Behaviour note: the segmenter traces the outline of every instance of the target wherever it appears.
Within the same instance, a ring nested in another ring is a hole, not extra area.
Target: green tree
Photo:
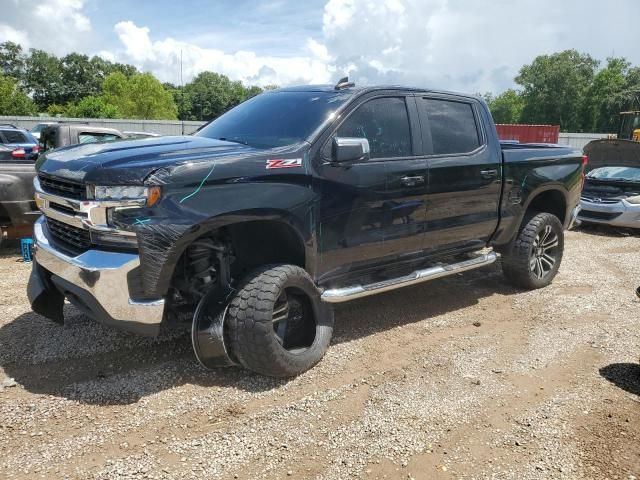
[[[98,64],[95,62],[91,62],[88,56],[76,53],[72,53],[65,56],[60,59],[60,65],[62,84],[63,89],[59,100],[63,103],[72,102],[76,102],[84,97],[100,94],[104,77],[98,69],[99,67],[108,68],[108,64]]]
[[[103,84],[104,98],[106,102],[116,107],[119,112],[126,118],[159,119],[177,119],[177,108],[171,93],[150,73],[136,74],[129,78],[119,71],[108,75]]]
[[[30,54],[26,60],[24,80],[26,88],[30,93],[34,101],[41,111],[45,111],[50,104],[57,103],[63,103],[64,92],[61,65],[59,59],[55,56],[41,50],[31,49]]]
[[[36,112],[36,107],[29,97],[19,88],[15,79],[0,74],[0,115],[34,115]]]
[[[79,118],[119,118],[120,115],[117,107],[111,104],[102,96],[86,96],[76,104],[69,104],[65,109],[64,116]]]
[[[231,81],[227,76],[209,71],[199,73],[190,83],[184,86],[185,107],[183,111],[184,120],[210,120],[220,115],[231,108],[262,91],[259,87],[244,87],[240,81]]]
[[[14,78],[16,81],[21,82],[23,78],[25,63],[25,57],[21,45],[8,41],[0,44],[0,74]]]
[[[66,111],[68,107],[63,105],[57,104],[52,104],[47,107],[47,114],[50,116],[56,117],[60,116],[64,116]]]
[[[489,94],[485,98],[492,114],[493,118],[496,123],[510,124],[519,123],[524,106],[524,101],[522,96],[516,91],[512,89],[509,89],[498,96],[494,97]]]
[[[618,113],[624,108],[622,94],[626,86],[630,63],[622,58],[608,58],[606,67],[597,72],[585,94],[585,100],[583,106],[583,124],[582,128],[584,131],[610,133],[616,132],[619,119]]]
[[[575,50],[567,50],[556,54],[539,56],[529,65],[523,66],[515,80],[522,88],[522,95],[524,102],[521,120],[526,123],[540,123],[559,124],[564,131],[580,131],[583,123],[581,115],[584,110],[585,97],[593,79],[599,62],[587,54],[581,54]]]

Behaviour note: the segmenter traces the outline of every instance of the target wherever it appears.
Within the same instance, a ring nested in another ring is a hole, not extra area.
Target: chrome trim
[[[581,209],[580,205],[577,205],[571,212],[569,221],[567,227],[568,230],[572,229],[574,226],[578,224],[578,215]]]
[[[159,299],[144,301],[134,301],[129,296],[127,286],[127,274],[140,265],[139,256],[135,254],[97,250],[89,250],[75,257],[69,256],[57,250],[50,243],[47,237],[45,219],[41,216],[34,225],[34,256],[36,262],[48,271],[90,293],[113,320],[117,321],[138,323],[148,325],[157,325],[161,323],[164,311],[164,299]]]
[[[114,208],[118,207],[123,208],[142,207],[146,205],[146,199],[133,199],[118,201],[108,200],[110,201],[79,200],[53,195],[43,191],[37,176],[34,177],[35,201],[39,208],[45,215],[60,221],[77,227],[116,235],[134,237],[137,233],[119,229],[109,226],[107,222],[107,208]],[[72,209],[80,214],[72,216],[61,212],[50,207],[51,203],[57,204]]]
[[[415,271],[408,275],[384,281],[366,285],[357,285],[334,289],[325,290],[321,296],[322,300],[329,303],[339,303],[380,293],[442,277],[448,276],[494,263],[497,259],[497,254],[494,252],[488,252],[468,260],[457,263],[437,266]]]

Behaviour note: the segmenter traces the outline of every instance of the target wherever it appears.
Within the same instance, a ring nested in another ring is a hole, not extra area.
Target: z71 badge
[[[293,168],[302,167],[302,161],[301,157],[296,159],[271,159],[267,160],[266,169],[272,169]]]

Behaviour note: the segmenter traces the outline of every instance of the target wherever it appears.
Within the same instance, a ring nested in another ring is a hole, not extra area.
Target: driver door
[[[396,261],[399,257],[419,251],[422,247],[426,212],[427,172],[426,158],[413,155],[422,150],[416,103],[412,95],[400,95],[395,91],[393,95],[380,95],[363,99],[341,121],[321,150],[322,158],[319,167],[318,186],[321,191],[319,230],[319,277],[332,277]],[[367,138],[370,148],[370,159],[340,164],[332,161],[332,144],[335,137]]]

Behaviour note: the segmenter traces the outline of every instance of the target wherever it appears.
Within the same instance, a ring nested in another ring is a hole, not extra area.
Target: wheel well
[[[232,265],[232,275],[236,278],[243,277],[252,270],[263,265],[277,263],[290,264],[305,268],[305,250],[303,241],[292,227],[283,222],[264,220],[258,220],[235,224],[225,227],[228,233],[235,259]]]
[[[174,320],[180,320],[180,316],[190,319],[193,314],[193,308],[213,284],[236,282],[243,279],[251,271],[261,266],[269,264],[290,264],[305,268],[305,253],[304,242],[293,228],[283,222],[258,220],[229,225],[203,234],[186,246],[177,263],[171,278],[169,294],[169,310]]]
[[[566,217],[566,199],[562,192],[558,190],[547,190],[537,195],[530,203],[525,214],[533,211],[550,213],[556,216],[564,226]]]

